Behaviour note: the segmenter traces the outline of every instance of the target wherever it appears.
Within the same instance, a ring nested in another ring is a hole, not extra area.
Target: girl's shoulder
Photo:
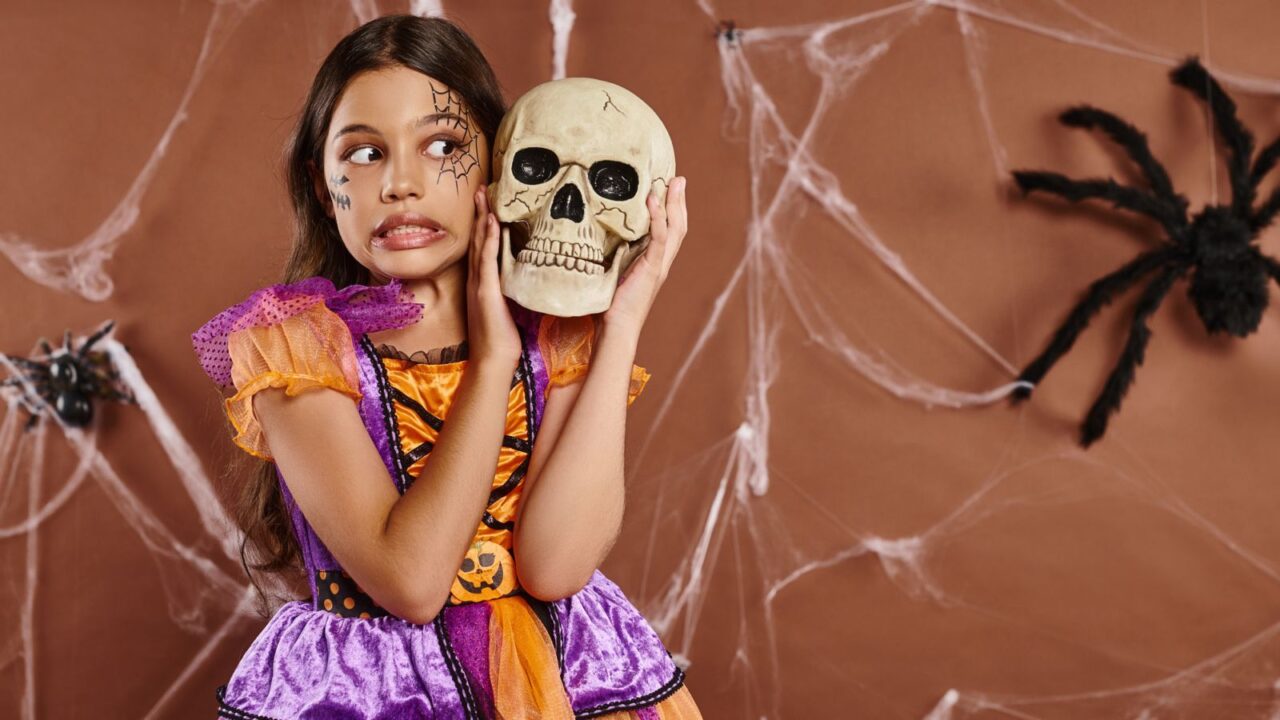
[[[361,396],[355,338],[365,333],[405,326],[420,317],[421,307],[396,281],[384,286],[353,285],[338,289],[326,278],[313,277],[294,283],[263,288],[213,317],[192,335],[193,348],[204,371],[218,386],[231,391],[224,408],[236,431],[235,442],[252,455],[271,459],[261,429],[253,412],[252,396],[268,388],[280,388],[290,395],[321,388],[331,389],[358,400]]]
[[[597,333],[598,316],[562,317],[543,315],[537,322],[537,345],[543,357],[550,385],[569,385],[585,375],[590,365]],[[628,395],[628,405],[632,404],[642,391],[650,378],[648,371],[641,366],[633,365]]]
[[[396,279],[382,286],[351,285],[339,289],[327,278],[317,276],[286,284],[276,284],[256,290],[243,300],[218,313],[192,334],[193,348],[206,374],[220,387],[233,386],[231,349],[239,340],[251,335],[272,336],[287,339],[299,332],[322,339],[339,331],[346,337],[406,326],[420,318],[421,307]]]

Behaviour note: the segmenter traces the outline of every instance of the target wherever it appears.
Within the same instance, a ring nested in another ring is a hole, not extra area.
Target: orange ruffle
[[[522,596],[513,596],[490,601],[489,639],[489,675],[498,717],[511,720],[568,720],[574,717],[569,699],[560,676],[554,645],[544,626]],[[652,720],[656,712],[657,720],[701,720],[702,716],[686,685],[648,710],[624,710],[600,716],[604,720]]]
[[[596,330],[593,316],[565,318],[546,315],[542,319],[539,328],[539,346],[544,358],[551,385],[566,385],[578,379],[586,373],[591,360]],[[650,378],[646,369],[633,364],[628,394],[628,407],[639,396]]]
[[[308,390],[330,388],[358,400],[362,397],[359,390],[358,367],[351,335],[345,323],[322,303],[318,303],[276,324],[242,329],[229,334],[227,342],[232,364],[232,382],[237,392],[225,402],[226,413],[236,431],[233,441],[248,453],[265,460],[272,460],[266,441],[253,410],[252,399],[256,393],[269,388],[283,388],[288,396],[295,396]]]
[[[492,601],[489,628],[490,677],[497,716],[505,719],[572,720],[574,714],[560,676],[558,662],[551,638],[523,597],[514,596]]]

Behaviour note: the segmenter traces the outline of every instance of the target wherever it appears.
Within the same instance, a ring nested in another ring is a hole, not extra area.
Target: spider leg
[[[1250,165],[1254,148],[1254,140],[1252,134],[1238,119],[1234,101],[1200,63],[1197,58],[1192,57],[1171,72],[1171,78],[1174,83],[1190,91],[1209,106],[1214,118],[1214,125],[1228,150],[1226,162],[1232,188],[1232,209],[1239,217],[1247,217],[1255,200],[1256,184],[1251,178]]]
[[[1137,213],[1153,219],[1161,224],[1170,238],[1181,238],[1185,225],[1185,213],[1143,190],[1119,184],[1111,179],[1093,179],[1075,180],[1055,172],[1035,171],[1014,171],[1013,176],[1020,189],[1026,193],[1039,191],[1057,195],[1073,203],[1089,199],[1103,199],[1109,201],[1116,208]]]
[[[46,338],[41,337],[38,342],[45,357],[49,357],[53,354],[53,350]]]
[[[1276,138],[1259,152],[1254,162],[1250,177],[1250,181],[1255,187],[1274,167],[1276,163],[1280,158],[1280,138]]]
[[[91,335],[79,349],[77,353],[77,358],[83,358],[92,346],[112,330],[114,324],[114,320],[108,320],[95,332]]]
[[[1169,249],[1163,248],[1146,252],[1115,271],[1093,282],[1086,295],[1072,310],[1065,321],[1057,330],[1047,346],[1018,376],[1019,381],[1037,385],[1058,360],[1069,351],[1095,314],[1122,293],[1149,273],[1170,262],[1172,254]],[[1028,398],[1034,388],[1022,386],[1016,389],[1012,396],[1015,402]]]
[[[1132,325],[1123,353],[1107,379],[1102,391],[1090,409],[1081,427],[1080,445],[1087,447],[1105,434],[1109,416],[1117,411],[1134,378],[1136,368],[1143,363],[1146,350],[1151,334],[1147,321],[1158,308],[1183,270],[1179,265],[1166,269],[1144,290],[1135,309]]]
[[[1280,285],[1280,262],[1269,256],[1263,255],[1262,257],[1269,275]]]
[[[1276,187],[1268,197],[1248,219],[1250,227],[1255,233],[1260,231],[1271,224],[1280,210],[1280,187]]]
[[[1175,207],[1180,215],[1185,216],[1188,200],[1175,192],[1166,169],[1152,154],[1146,136],[1130,123],[1107,111],[1085,105],[1069,109],[1060,115],[1059,120],[1066,126],[1088,130],[1099,129],[1124,150],[1129,157],[1138,165],[1156,197]]]

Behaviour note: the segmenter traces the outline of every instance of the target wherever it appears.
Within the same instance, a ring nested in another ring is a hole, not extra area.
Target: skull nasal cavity
[[[563,186],[556,194],[551,205],[551,218],[556,219],[565,218],[577,223],[583,222],[584,216],[584,202],[580,191],[574,184],[570,183]]]

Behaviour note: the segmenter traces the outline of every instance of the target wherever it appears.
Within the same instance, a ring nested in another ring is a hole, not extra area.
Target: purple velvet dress
[[[312,599],[287,603],[277,611],[243,657],[228,683],[217,691],[220,718],[495,718],[492,620],[495,604],[486,601],[446,605],[432,622],[420,626],[378,610],[343,571],[300,512],[281,477],[280,484],[311,585]],[[640,719],[676,716],[658,712],[666,699],[683,690],[683,675],[657,636],[616,585],[596,571],[586,587],[567,599],[545,604],[521,593],[495,602],[519,600],[535,613],[554,650],[554,662],[574,717],[598,717],[632,709]],[[404,476],[390,386],[368,333],[408,325],[420,316],[420,307],[396,283],[378,287],[353,286],[336,291],[328,280],[312,278],[291,285],[269,287],[215,317],[193,335],[193,344],[206,372],[219,386],[233,387],[233,360],[227,342],[236,332],[261,331],[313,311],[340,318],[351,338],[346,355],[334,364],[358,383],[358,409],[365,426],[393,479]],[[545,402],[549,374],[538,342],[538,315],[518,316],[525,347],[515,382],[523,383],[528,397],[527,449],[532,447]],[[568,716],[531,710],[529,717]]]

